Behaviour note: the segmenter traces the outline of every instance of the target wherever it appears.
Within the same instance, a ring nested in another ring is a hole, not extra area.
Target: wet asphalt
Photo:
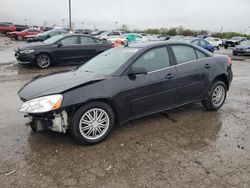
[[[218,112],[208,112],[204,110],[200,103],[188,105],[159,114],[148,116],[125,124],[116,128],[108,139],[98,145],[90,146],[80,146],[68,135],[50,132],[45,134],[34,134],[26,124],[28,120],[17,110],[22,103],[17,96],[17,91],[34,76],[71,68],[71,66],[54,67],[44,70],[18,65],[13,57],[13,48],[24,42],[10,41],[0,36],[0,144],[0,187],[105,187],[149,187],[241,187],[250,188],[250,73],[250,57],[235,57],[233,63],[234,78],[224,105]],[[229,54],[230,50],[221,49],[215,53]]]

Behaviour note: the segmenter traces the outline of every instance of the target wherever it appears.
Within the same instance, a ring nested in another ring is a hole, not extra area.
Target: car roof
[[[61,33],[63,34],[59,34],[65,37],[66,36],[84,36],[89,37],[96,38],[96,37],[89,35],[85,34],[71,33]]]
[[[152,42],[142,43],[133,43],[128,45],[128,47],[135,48],[150,48],[164,45],[177,44],[189,44],[190,46],[190,43],[181,41],[164,41],[160,42],[150,41]]]

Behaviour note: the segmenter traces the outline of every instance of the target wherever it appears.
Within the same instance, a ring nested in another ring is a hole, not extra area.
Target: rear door
[[[84,62],[85,62],[93,57],[97,55],[98,49],[100,48],[100,44],[95,41],[92,37],[84,36],[79,36],[80,38],[80,46],[79,44],[78,49],[80,56],[80,60]]]
[[[177,104],[181,104],[201,98],[204,94],[205,89],[209,82],[210,69],[212,69],[212,64],[209,56],[197,49],[191,46],[187,45],[171,45],[172,52],[175,58],[178,77],[176,84],[177,89]]]
[[[148,73],[145,75],[137,75],[136,78],[132,78],[128,77],[127,82],[126,80],[128,86],[133,87],[127,90],[125,100],[129,106],[130,112],[130,117],[136,117],[140,116],[161,110],[174,105],[175,101],[176,94],[175,89],[175,81],[177,77],[176,67],[172,66],[171,65],[168,51],[166,47],[157,47],[149,50],[139,57],[132,65],[131,69],[138,67],[142,67],[146,69]]]

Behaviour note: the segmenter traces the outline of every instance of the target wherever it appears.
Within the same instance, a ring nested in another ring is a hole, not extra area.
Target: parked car
[[[8,37],[18,40],[24,40],[26,36],[31,35],[36,35],[42,32],[43,31],[36,29],[30,28],[22,31],[18,31],[10,32],[8,33]]]
[[[98,38],[107,40],[111,39],[115,37],[122,36],[124,33],[125,35],[125,32],[119,31],[108,31],[104,32],[97,36],[95,37],[99,37]]]
[[[80,34],[88,34],[89,35],[92,31],[88,29],[77,29],[76,28],[75,33]]]
[[[16,28],[13,24],[9,23],[0,23],[0,33],[4,34],[8,34],[6,33],[16,31]]]
[[[64,29],[54,29],[52,30],[38,34],[34,35],[28,35],[25,37],[28,43],[35,42],[43,42],[43,41],[48,39],[52,37],[53,36],[55,36],[61,34],[67,33],[68,32]]]
[[[16,31],[22,31],[29,28],[27,25],[23,25],[15,24],[14,26],[16,27]]]
[[[64,133],[69,131],[78,142],[82,144],[95,144],[101,142],[110,134],[112,129],[117,125],[140,117],[174,108],[186,104],[201,101],[204,107],[210,111],[217,111],[223,104],[232,79],[231,60],[228,56],[222,55],[215,55],[197,46],[190,44],[178,42],[160,42],[154,43],[132,44],[128,47],[117,47],[106,51],[100,54],[83,65],[76,70],[65,71],[44,76],[37,77],[20,89],[18,93],[20,99],[24,102],[19,111],[26,113],[31,121],[31,128],[35,131],[43,131],[50,130]]]
[[[102,30],[100,31],[95,31],[91,32],[91,35],[94,36],[98,36],[105,32],[106,32],[106,30]]]
[[[201,47],[213,53],[214,51],[214,46],[205,40],[203,39],[191,37],[182,37],[184,38],[180,38],[179,41],[183,41],[188,42]]]
[[[165,41],[170,39],[170,36],[168,35],[160,35],[156,37],[155,41]]]
[[[219,38],[209,37],[205,39],[207,41],[211,44],[216,48],[219,50],[219,49],[222,45],[222,40]]]
[[[15,56],[19,63],[20,64],[34,64],[40,68],[46,68],[54,64],[59,63],[80,63],[85,62],[100,53],[112,47],[113,43],[106,41],[101,40],[97,38],[85,35],[77,34],[66,34],[62,35],[58,35],[50,38],[42,42],[26,44],[15,49]]]
[[[233,48],[233,55],[250,55],[250,40],[245,41],[241,42],[241,44],[236,46],[236,47]]]
[[[233,37],[230,39],[225,41],[224,48],[227,49],[229,47],[235,47],[236,45],[240,45],[240,43],[247,40],[247,38],[245,37]]]
[[[142,34],[134,33],[127,33],[122,36],[125,36],[125,39],[129,42],[147,42],[150,40],[148,38],[141,35]]]
[[[210,36],[206,35],[198,35],[197,38],[204,39],[208,38]]]
[[[139,33],[140,35],[147,39],[149,40],[147,41],[157,41],[158,36],[153,34],[143,33]]]

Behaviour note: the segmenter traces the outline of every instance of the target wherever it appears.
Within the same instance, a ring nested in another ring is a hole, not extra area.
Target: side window
[[[201,46],[200,40],[196,40],[192,42],[194,45]]]
[[[206,55],[200,51],[199,50],[195,50],[197,55],[198,59],[206,58],[208,56]]]
[[[180,45],[172,45],[171,47],[174,53],[177,63],[178,64],[179,64],[195,60],[197,60],[197,59],[194,48],[188,46]]]
[[[107,36],[114,36],[114,32],[110,32],[110,34],[109,32]]]
[[[201,45],[201,46],[210,44],[206,41],[202,40],[200,41]]]
[[[92,44],[96,42],[90,37],[81,36],[80,38],[81,44]]]
[[[168,52],[166,47],[159,47],[161,48],[156,48],[148,51],[145,53],[140,57],[136,61],[133,65],[133,67],[142,67],[146,69],[149,72],[165,68],[170,66],[170,62]]]
[[[77,44],[77,37],[75,36],[71,37],[68,37],[64,39],[61,40],[61,43],[64,45],[72,45]]]

